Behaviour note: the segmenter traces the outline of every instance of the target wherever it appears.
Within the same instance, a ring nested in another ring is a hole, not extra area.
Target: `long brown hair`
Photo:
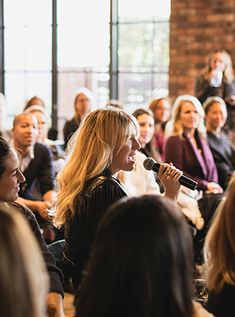
[[[225,283],[235,285],[235,260],[234,262],[235,254],[235,208],[234,210],[235,202],[235,177],[230,182],[227,191],[227,195],[224,201],[221,202],[218,208],[214,219],[207,235],[205,243],[205,256],[207,264],[207,281],[209,289],[213,291],[218,292],[222,289]]]

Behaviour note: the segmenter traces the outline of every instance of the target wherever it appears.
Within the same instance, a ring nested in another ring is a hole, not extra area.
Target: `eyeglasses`
[[[86,102],[90,102],[90,99],[86,98],[81,98],[83,99],[78,99],[77,102],[82,102],[80,103]]]

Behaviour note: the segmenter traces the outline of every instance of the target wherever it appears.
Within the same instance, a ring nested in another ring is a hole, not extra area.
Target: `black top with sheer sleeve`
[[[118,180],[111,175],[110,171],[106,169],[105,171],[96,177],[90,180],[86,183],[83,191],[79,195],[77,201],[75,215],[68,218],[65,224],[65,242],[64,257],[71,265],[71,267],[74,285],[79,285],[82,275],[82,273],[89,258],[89,256],[94,239],[96,230],[101,218],[105,212],[111,205],[127,195]]]

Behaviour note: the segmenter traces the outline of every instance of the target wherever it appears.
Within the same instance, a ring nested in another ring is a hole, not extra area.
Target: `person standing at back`
[[[195,88],[195,95],[201,103],[204,103],[207,98],[211,96],[218,96],[222,98],[226,102],[228,114],[227,123],[226,121],[227,130],[232,130],[234,125],[232,116],[232,112],[234,107],[235,101],[235,94],[234,79],[232,61],[230,55],[226,51],[222,50],[214,50],[208,57],[207,65],[200,76],[196,79]]]

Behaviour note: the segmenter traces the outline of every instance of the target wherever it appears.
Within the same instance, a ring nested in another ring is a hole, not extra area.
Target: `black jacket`
[[[211,132],[207,132],[207,136],[209,145],[216,165],[218,173],[219,181],[220,186],[225,190],[227,186],[233,172],[235,168],[235,148],[231,142],[229,140],[224,134],[219,135],[221,136],[216,136],[215,134]]]
[[[50,149],[46,145],[39,143],[35,143],[34,148],[34,157],[26,169],[23,173],[26,179],[25,183],[21,185],[21,189],[18,195],[23,198],[33,200],[37,200],[34,196],[32,192],[33,186],[36,181],[39,186],[40,194],[43,195],[47,192],[54,189],[54,182],[55,178],[54,171],[52,165],[52,158]]]
[[[68,142],[71,137],[78,128],[80,124],[80,122],[82,121],[78,120],[78,123],[74,117],[71,120],[67,120],[65,124],[63,129],[64,141],[64,149],[66,149],[67,145]]]

